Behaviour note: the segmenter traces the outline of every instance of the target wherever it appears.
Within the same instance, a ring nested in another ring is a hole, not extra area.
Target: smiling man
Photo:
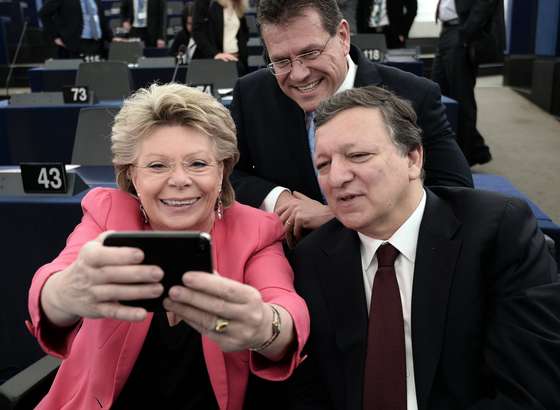
[[[394,68],[370,62],[351,42],[348,24],[343,18],[335,0],[261,0],[258,5],[257,14],[263,40],[271,63],[267,67],[240,79],[235,88],[231,112],[237,127],[238,143],[241,156],[232,178],[238,201],[279,214],[287,232],[298,240],[303,229],[315,229],[332,218],[333,214],[325,204],[312,160],[314,145],[313,113],[320,103],[340,91],[368,85],[384,86],[411,102],[418,115],[423,134],[422,141],[426,154],[426,184],[434,185],[472,186],[472,178],[467,162],[458,147],[446,116],[439,89],[435,83]]]
[[[271,396],[287,398],[292,404],[282,403],[282,409],[381,410],[437,410],[560,409],[560,370],[557,362],[560,352],[560,321],[559,284],[554,282],[557,270],[529,206],[522,200],[483,191],[454,187],[424,188],[422,180],[423,151],[415,114],[409,104],[379,87],[364,87],[339,93],[317,108],[317,140],[315,158],[319,183],[335,218],[310,234],[296,248],[292,258],[297,292],[307,301],[311,318],[311,335],[306,347],[307,359],[288,382],[289,392],[277,392]]]

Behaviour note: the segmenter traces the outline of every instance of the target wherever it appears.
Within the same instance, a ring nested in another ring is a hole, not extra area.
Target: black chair
[[[110,43],[108,57],[108,61],[121,61],[130,64],[136,64],[138,59],[143,56],[144,44],[140,41],[115,41]]]
[[[102,165],[112,165],[112,157],[110,147],[110,137],[112,124],[115,116],[119,110],[118,108],[108,108],[92,107],[90,108],[83,108],[80,110],[74,143],[72,157],[72,164],[101,166]]]
[[[10,97],[9,104],[12,106],[45,106],[60,105],[64,104],[63,100],[63,96],[62,92],[39,92],[35,93],[31,93],[15,94]]]
[[[387,47],[385,38],[384,34],[380,33],[362,33],[360,34],[356,34],[351,36],[351,43],[361,49],[362,51],[367,50],[374,50],[376,49],[385,52],[387,51]]]
[[[125,98],[129,95],[133,88],[133,82],[130,70],[127,63],[119,61],[102,61],[98,62],[89,62],[80,64],[77,74],[75,85],[80,86],[88,86],[98,100],[120,100]]]
[[[60,364],[60,360],[50,356],[43,357],[0,385],[0,409],[5,410],[26,410],[34,408],[45,395],[48,391],[56,374],[58,368]]]
[[[186,78],[186,84],[190,86],[194,86],[206,84],[212,84],[214,93],[216,96],[219,89],[233,89],[238,76],[237,63],[229,61],[225,62],[220,60],[210,59],[193,59],[188,68]]]

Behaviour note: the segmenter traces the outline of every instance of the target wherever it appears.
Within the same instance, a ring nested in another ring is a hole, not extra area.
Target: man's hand
[[[166,45],[165,40],[161,39],[158,39],[156,44],[157,48],[162,48],[166,47]]]
[[[292,194],[288,191],[284,191],[278,198],[275,209],[275,213],[279,216],[284,225],[287,236],[288,243],[294,244],[300,240],[303,228],[310,229],[316,229],[334,217],[330,209],[325,205],[308,197],[305,195],[296,191]]]
[[[60,38],[56,38],[55,37],[54,42],[57,46],[65,48],[66,47],[62,39]]]

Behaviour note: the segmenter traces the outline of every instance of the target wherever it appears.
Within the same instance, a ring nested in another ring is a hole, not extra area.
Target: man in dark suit
[[[501,58],[503,52],[505,37],[503,1],[499,0],[441,0],[435,15],[443,23],[433,67],[432,78],[439,84],[444,94],[458,101],[459,107],[457,140],[470,165],[488,163],[492,158],[489,148],[476,126],[477,118],[477,108],[474,91],[479,63],[496,61]]]
[[[351,47],[348,24],[342,17],[335,0],[260,0],[257,12],[262,36],[271,62],[270,67],[247,75],[238,81],[234,90],[231,112],[236,124],[240,159],[232,176],[237,198],[241,202],[279,214],[289,235],[298,238],[303,228],[315,229],[332,218],[332,212],[325,206],[312,161],[313,139],[312,114],[321,101],[344,89],[372,84],[388,87],[412,102],[419,115],[419,123],[423,130],[423,144],[427,153],[426,176],[428,185],[447,185],[472,186],[472,178],[467,164],[456,143],[442,104],[438,87],[435,83],[394,68],[369,62],[356,47]]]
[[[417,0],[359,0],[356,11],[356,17],[358,33],[384,33],[386,42],[388,48],[404,48],[406,40],[417,13]]]
[[[524,201],[488,192],[454,187],[424,188],[422,180],[423,149],[414,111],[408,103],[375,86],[341,92],[317,108],[317,138],[315,158],[320,185],[336,218],[310,234],[296,248],[292,257],[297,291],[307,302],[311,317],[311,335],[306,348],[307,358],[289,382],[291,409],[379,410],[560,409],[560,287],[554,282],[556,267],[530,209]]]
[[[105,56],[104,41],[110,42],[113,36],[107,21],[100,0],[47,0],[39,12],[45,33],[58,47],[58,58],[80,58],[84,56]]]
[[[123,0],[121,3],[121,15],[123,28],[129,32],[129,37],[135,37],[139,38],[149,47],[159,47],[161,48],[166,46],[165,35],[166,0]]]

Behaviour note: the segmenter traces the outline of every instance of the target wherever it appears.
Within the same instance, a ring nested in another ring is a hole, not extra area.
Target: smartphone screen
[[[162,303],[171,287],[177,285],[182,285],[182,275],[188,271],[197,271],[212,272],[212,256],[210,235],[206,233],[196,232],[139,231],[126,231],[110,233],[104,240],[104,246],[122,246],[138,248],[144,252],[144,259],[142,264],[160,266],[164,272],[161,282],[164,287],[164,292],[159,298],[135,300],[131,301],[121,301],[123,304],[142,307],[151,312],[164,310]]]

